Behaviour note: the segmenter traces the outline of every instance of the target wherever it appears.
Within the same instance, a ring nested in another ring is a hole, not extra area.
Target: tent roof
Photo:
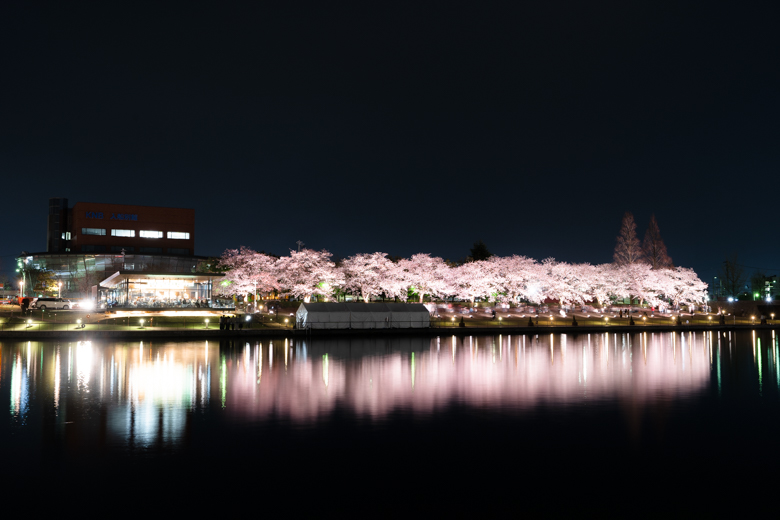
[[[428,309],[422,304],[390,303],[301,303],[299,309],[303,308],[308,312],[349,312],[353,313],[360,312],[374,313],[381,312],[422,312],[429,314]]]

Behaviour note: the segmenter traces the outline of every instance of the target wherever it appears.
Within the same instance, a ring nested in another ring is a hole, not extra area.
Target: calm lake
[[[418,338],[384,337],[236,342],[4,342],[0,344],[0,445],[6,490],[67,498],[88,491],[91,503],[112,502],[125,493],[160,493],[193,506],[207,493],[233,496],[241,502],[282,501],[287,511],[357,511],[368,515],[461,512],[488,515],[511,512],[655,515],[721,512],[724,500],[771,505],[780,461],[780,350],[774,331],[757,332],[536,335]]]

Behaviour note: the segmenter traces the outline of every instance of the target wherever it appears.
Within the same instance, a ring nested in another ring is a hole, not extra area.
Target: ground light
[[[209,321],[210,320],[206,319],[204,321],[204,329],[207,329],[208,327]]]
[[[140,328],[144,329],[144,319],[141,319],[140,322]]]
[[[81,328],[81,325],[82,321],[83,320],[79,319],[77,321],[77,328]]]
[[[27,321],[27,327],[25,328],[29,328],[32,327],[32,321],[31,319]]]

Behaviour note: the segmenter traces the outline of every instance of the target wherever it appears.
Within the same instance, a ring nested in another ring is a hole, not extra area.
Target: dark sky
[[[299,240],[339,256],[378,251],[404,256],[424,251],[453,260],[465,257],[475,240],[482,239],[493,253],[595,263],[610,262],[624,211],[633,211],[641,238],[654,212],[674,263],[696,269],[707,282],[727,255],[738,253],[742,263],[780,272],[776,234],[780,156],[779,14],[775,3],[659,2],[643,2],[361,2],[353,5],[324,2],[181,3],[98,2],[93,4],[6,2],[0,6],[0,150],[5,214],[0,256],[6,271],[19,251],[44,251],[48,197],[59,196],[78,201],[195,208],[197,255],[214,255],[241,245],[284,255]]]

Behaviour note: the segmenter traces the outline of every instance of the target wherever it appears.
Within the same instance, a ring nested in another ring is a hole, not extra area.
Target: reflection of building
[[[179,279],[178,285],[191,282],[193,273],[207,273],[211,268],[207,258],[194,256],[194,210],[188,209],[77,202],[73,207],[68,207],[68,200],[64,198],[51,198],[49,204],[46,253],[23,253],[19,260],[23,271],[36,272],[43,269],[52,272],[54,287],[62,283],[62,297],[97,296],[97,287],[114,287],[101,283],[116,273],[125,272],[154,273],[170,280]],[[187,298],[208,299],[211,294],[211,281],[207,288],[198,280],[198,286],[179,291],[179,296],[165,288],[166,299],[183,299],[185,293]],[[24,294],[37,296],[43,293],[43,287],[27,282]]]

